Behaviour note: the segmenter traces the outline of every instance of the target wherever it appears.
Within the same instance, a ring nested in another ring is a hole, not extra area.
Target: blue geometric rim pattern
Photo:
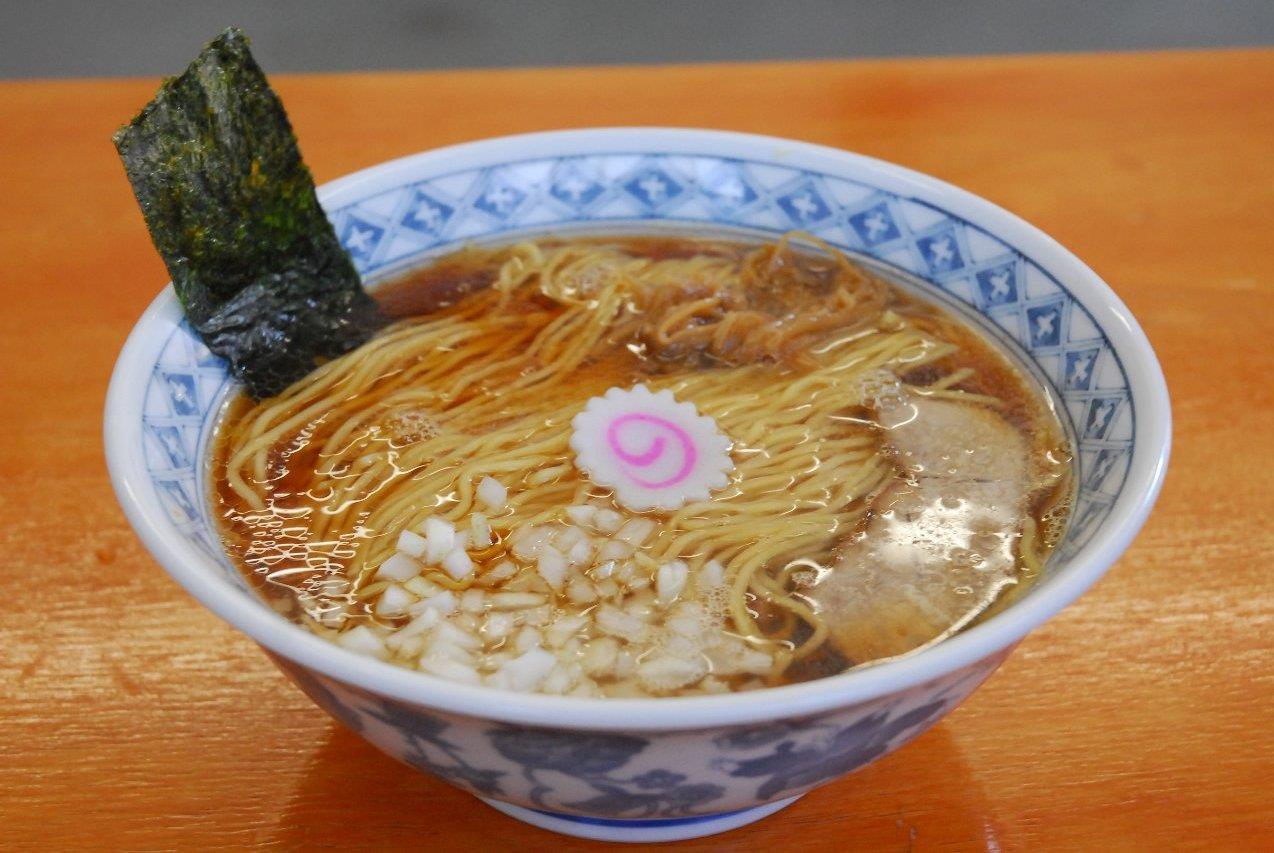
[[[971,309],[1014,341],[1051,384],[1078,441],[1078,495],[1068,532],[1056,555],[1063,560],[1084,545],[1107,516],[1127,477],[1136,419],[1124,366],[1090,313],[1049,273],[994,234],[923,201],[889,192],[866,183],[769,162],[699,155],[606,153],[530,159],[445,174],[382,191],[328,212],[339,236],[366,281],[384,280],[426,258],[466,243],[547,231],[668,225],[777,234],[796,229],[930,283]],[[155,366],[142,419],[147,462],[158,496],[182,534],[228,569],[208,517],[202,466],[214,411],[226,390],[224,366],[184,326],[173,334]]]

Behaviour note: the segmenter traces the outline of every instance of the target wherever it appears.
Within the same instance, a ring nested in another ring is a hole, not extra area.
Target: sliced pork
[[[865,527],[844,545],[833,568],[810,592],[831,630],[831,641],[852,663],[903,654],[956,631],[983,612],[1015,578],[1015,548],[1024,523],[1030,486],[1028,447],[1021,434],[994,411],[980,406],[912,395],[877,415],[901,478],[877,498]]]

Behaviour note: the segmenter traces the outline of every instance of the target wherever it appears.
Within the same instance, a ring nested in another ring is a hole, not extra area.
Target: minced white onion
[[[402,587],[396,584],[391,584],[381,592],[374,609],[376,615],[383,617],[396,617],[405,614],[409,606],[417,600]]]
[[[470,588],[462,593],[460,597],[460,609],[465,612],[472,613],[481,613],[485,608],[485,592],[479,588]]]
[[[552,695],[560,695],[568,691],[574,684],[576,680],[575,674],[568,668],[559,664],[554,666],[538,687],[540,692]]]
[[[445,657],[438,657],[426,656],[421,658],[419,665],[422,671],[453,681],[478,685],[482,679],[476,669],[461,662]]]
[[[722,617],[711,591],[726,583],[722,565],[710,560],[694,577],[684,560],[659,563],[643,550],[658,528],[653,518],[617,513],[600,500],[567,507],[559,521],[511,528],[502,544],[511,554],[475,578],[476,567],[466,548],[484,551],[497,539],[486,511],[474,511],[457,524],[437,515],[398,535],[396,553],[378,567],[376,579],[391,581],[374,600],[374,613],[390,619],[408,614],[412,620],[397,629],[371,625],[340,634],[342,644],[365,655],[414,663],[419,670],[457,681],[552,694],[634,696],[664,694],[693,686],[707,691],[731,689],[723,678],[767,673],[772,667],[772,657],[720,631]],[[487,476],[478,485],[481,506],[507,506],[508,490]],[[452,592],[424,576],[425,567],[439,567],[470,588]]]
[[[634,550],[632,545],[627,542],[618,540],[608,540],[603,542],[598,552],[598,559],[605,561],[612,561],[625,559],[632,556]]]
[[[685,588],[689,573],[689,567],[683,561],[675,560],[658,567],[656,578],[657,597],[661,604],[668,605],[677,599]]]
[[[416,559],[420,558],[425,554],[427,546],[427,540],[415,532],[408,530],[403,530],[400,534],[397,541],[396,547],[398,551]]]
[[[427,610],[434,610],[443,615],[448,615],[457,609],[458,603],[455,595],[450,590],[444,590],[429,598],[418,602],[409,608],[409,613],[420,614]]]
[[[704,564],[699,575],[700,582],[708,588],[717,587],[723,585],[725,581],[724,572],[724,568],[717,560],[711,560]]]
[[[596,618],[598,626],[604,632],[632,642],[640,642],[646,635],[648,628],[647,624],[640,618],[609,605],[604,605],[598,608]]]
[[[512,561],[504,560],[497,564],[482,575],[481,581],[488,584],[506,580],[513,578],[517,573],[517,566]]]
[[[542,645],[543,639],[539,630],[532,626],[527,625],[522,627],[514,637],[514,648],[518,653],[522,653],[532,648],[538,647]]]
[[[482,634],[488,643],[499,643],[510,635],[517,624],[517,615],[507,612],[494,611],[488,614],[482,629]]]
[[[613,674],[618,679],[626,679],[632,677],[636,671],[637,661],[635,656],[627,649],[621,648],[617,652],[613,666]]]
[[[548,645],[552,647],[561,647],[571,638],[577,634],[584,628],[588,621],[585,615],[579,614],[560,618],[550,625],[545,632],[545,638]]]
[[[626,542],[636,548],[641,546],[655,529],[655,522],[651,519],[636,517],[625,522],[615,535],[616,540]]]
[[[597,510],[595,507],[586,504],[567,507],[565,511],[568,517],[578,525],[587,525],[593,520]]]
[[[567,553],[567,558],[572,565],[578,566],[591,562],[593,548],[587,539],[579,539],[570,549]]]
[[[457,646],[467,651],[478,651],[481,647],[481,642],[478,637],[457,626],[453,621],[443,620],[434,631],[434,639]]]
[[[601,531],[605,533],[614,533],[618,531],[623,523],[623,518],[620,513],[608,508],[597,509],[593,521],[596,527]]]
[[[609,674],[613,668],[619,651],[619,644],[613,637],[600,637],[589,641],[583,646],[580,662],[586,672],[594,678],[601,677]]]
[[[572,547],[576,544],[587,539],[587,534],[577,526],[568,525],[557,528],[554,533],[552,543],[554,547],[563,552],[569,552]]]
[[[472,561],[468,554],[463,550],[456,548],[446,555],[442,561],[442,567],[450,576],[459,581],[473,574],[474,569]]]
[[[487,678],[487,683],[497,687],[523,692],[534,691],[557,663],[556,657],[543,649],[536,647],[529,649],[519,656],[503,664],[497,671]]]
[[[443,615],[438,608],[429,608],[420,613],[413,620],[397,630],[392,636],[395,637],[408,638],[424,633],[438,624]]]
[[[714,674],[725,676],[743,673],[764,674],[772,667],[773,661],[770,656],[751,647],[741,640],[731,639],[715,643],[706,649],[705,653],[710,661]]]
[[[475,511],[470,517],[470,530],[472,543],[476,548],[485,549],[493,544],[490,525],[486,515]]]
[[[555,590],[561,588],[565,579],[567,568],[567,561],[561,553],[550,547],[545,547],[539,554],[537,560],[537,570],[540,576]]]
[[[589,580],[581,576],[576,576],[569,582],[567,589],[567,596],[574,603],[578,605],[586,605],[597,601],[597,590]]]
[[[646,688],[655,692],[667,692],[678,689],[699,680],[708,673],[708,664],[700,657],[683,658],[665,654],[661,654],[643,660],[637,667],[638,679]]]
[[[528,560],[537,556],[542,549],[548,546],[549,534],[545,528],[539,527],[524,527],[519,530],[514,539],[512,546],[515,556]]]
[[[505,486],[490,476],[485,476],[479,483],[477,490],[477,498],[490,509],[495,510],[503,509],[506,505],[508,492]]]
[[[431,517],[425,521],[425,532],[427,543],[426,562],[431,565],[438,565],[455,547],[455,527],[449,520],[435,517]]]
[[[382,563],[374,576],[379,579],[398,581],[405,581],[421,573],[421,565],[408,556],[402,553],[395,553]]]
[[[382,640],[369,628],[365,625],[358,625],[338,635],[335,641],[341,646],[351,651],[382,659],[388,658],[388,653]]]

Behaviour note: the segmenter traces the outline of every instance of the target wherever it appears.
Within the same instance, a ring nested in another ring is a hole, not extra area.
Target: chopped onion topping
[[[489,476],[485,476],[479,483],[477,490],[477,498],[491,510],[501,510],[507,505],[507,488],[498,481]]]
[[[612,539],[603,543],[598,553],[599,558],[605,561],[623,560],[633,555],[634,549],[628,542]]]
[[[550,537],[548,531],[541,527],[526,527],[520,529],[516,535],[512,544],[514,555],[522,559],[528,560],[537,556],[542,549],[548,546]]]
[[[442,561],[442,568],[453,578],[458,581],[462,580],[473,574],[474,569],[472,561],[468,554],[463,550],[456,548],[446,555]]]
[[[443,615],[448,615],[454,612],[457,608],[458,603],[455,595],[450,590],[444,590],[429,598],[416,603],[409,608],[409,613],[420,614],[427,610],[434,610]]]
[[[591,604],[597,600],[597,590],[589,580],[580,576],[572,578],[567,588],[567,596],[574,603],[580,605]]]
[[[640,517],[628,519],[615,535],[616,540],[626,543],[635,548],[641,547],[656,527],[655,522],[651,519]]]
[[[489,643],[500,643],[510,635],[517,624],[518,619],[517,615],[508,612],[494,611],[488,614],[481,630],[484,639]]]
[[[484,549],[491,546],[493,542],[490,525],[486,515],[482,513],[475,512],[470,517],[470,538],[474,547]]]
[[[698,656],[687,658],[675,657],[668,654],[661,654],[647,659],[639,664],[637,670],[638,679],[645,687],[653,692],[669,692],[686,686],[704,677],[708,672],[708,663]]]
[[[583,614],[561,617],[548,627],[545,633],[545,638],[548,645],[555,648],[563,646],[567,641],[579,633],[586,625],[588,621],[587,617]]]
[[[643,619],[609,605],[602,605],[597,611],[597,623],[600,629],[606,633],[636,643],[644,639],[649,627]]]
[[[425,656],[421,658],[419,665],[422,671],[449,680],[461,683],[476,684],[481,683],[481,677],[475,669],[461,662],[444,657]]]
[[[659,602],[666,606],[670,604],[680,596],[685,587],[689,573],[689,567],[683,561],[675,560],[659,567],[656,577],[656,589]]]
[[[470,613],[480,613],[484,611],[485,607],[485,593],[480,588],[470,588],[461,594],[460,599],[460,609],[465,612]]]
[[[710,588],[722,586],[725,582],[724,568],[717,560],[709,560],[703,567],[699,575],[700,582],[706,587]]]
[[[400,533],[396,547],[398,551],[416,559],[420,559],[426,553],[427,539],[414,532],[409,530],[405,530]]]
[[[567,569],[567,560],[561,553],[547,546],[540,552],[537,562],[537,569],[539,574],[552,588],[556,590],[561,588],[565,580]]]
[[[435,629],[433,636],[436,641],[455,646],[466,651],[478,651],[481,647],[481,641],[477,636],[457,626],[454,621],[443,620]]]
[[[574,566],[584,565],[591,561],[593,549],[591,545],[587,539],[579,539],[570,549],[567,554],[568,561]]]
[[[398,638],[410,638],[424,633],[438,624],[444,614],[437,608],[430,608],[424,610],[406,625],[396,631],[392,636]]]
[[[405,614],[409,606],[414,603],[416,599],[402,587],[396,584],[391,584],[383,590],[378,599],[375,608],[376,615],[383,617],[397,617]]]
[[[619,650],[619,643],[613,637],[601,637],[589,641],[583,648],[580,662],[585,671],[594,678],[602,677],[610,674],[614,667]]]
[[[527,650],[518,657],[503,664],[497,671],[487,678],[487,683],[493,686],[521,692],[535,690],[557,663],[556,657],[538,646]]]
[[[608,533],[614,533],[619,530],[623,522],[623,517],[617,512],[608,508],[602,508],[597,511],[594,518],[594,522],[596,526],[601,532]]]
[[[436,517],[431,517],[425,521],[425,530],[427,542],[426,562],[431,565],[439,565],[444,558],[455,549],[455,526],[448,520]]]
[[[384,562],[378,569],[375,576],[377,579],[398,581],[405,581],[418,575],[421,570],[420,564],[403,553],[395,553]]]
[[[518,653],[522,653],[530,649],[538,647],[542,645],[543,639],[539,630],[532,626],[526,625],[521,628],[514,639],[514,648]]]
[[[537,525],[516,525],[497,538],[487,513],[476,509],[456,523],[437,515],[398,535],[395,553],[377,568],[373,614],[388,620],[411,619],[397,626],[362,625],[338,635],[340,644],[364,654],[405,664],[443,678],[525,692],[579,695],[646,696],[691,688],[708,692],[731,689],[728,679],[767,674],[774,664],[771,656],[723,631],[725,569],[714,560],[693,574],[685,560],[657,561],[647,549],[659,526],[654,518],[617,512],[597,498],[565,508],[563,517]],[[499,482],[487,476],[479,485],[482,506],[507,505],[507,492]],[[452,591],[424,576],[425,567],[439,567],[467,589]],[[509,556],[491,565],[483,552],[479,567],[466,549],[487,552],[498,540]]]
[[[351,651],[381,659],[387,659],[388,652],[382,640],[366,625],[358,625],[338,635],[336,641],[339,645]]]

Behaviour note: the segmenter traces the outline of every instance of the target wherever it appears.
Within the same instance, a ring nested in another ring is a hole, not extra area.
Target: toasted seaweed
[[[358,346],[386,321],[361,285],[357,272],[318,202],[311,173],[304,164],[283,105],[250,53],[248,39],[233,27],[209,43],[182,75],[165,81],[154,99],[113,137],[155,246],[166,264],[187,318],[213,352],[225,359],[253,397],[274,396],[323,361]]]

